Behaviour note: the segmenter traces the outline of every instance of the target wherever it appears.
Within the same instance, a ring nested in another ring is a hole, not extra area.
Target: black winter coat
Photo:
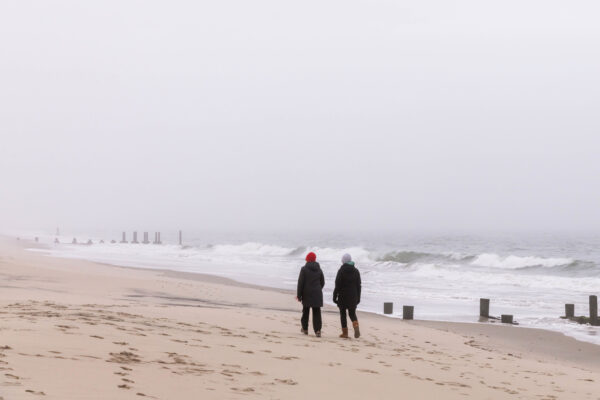
[[[298,299],[301,301],[304,307],[323,307],[323,296],[322,289],[325,283],[324,276],[319,264],[316,262],[307,262],[306,265],[301,268],[300,274],[298,279],[297,294]]]
[[[360,273],[354,265],[349,264],[345,264],[340,267],[336,277],[335,288],[333,294],[333,301],[337,304],[339,308],[355,309],[360,302],[361,294],[361,280]]]

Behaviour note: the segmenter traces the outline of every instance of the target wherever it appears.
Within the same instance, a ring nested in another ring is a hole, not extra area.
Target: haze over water
[[[358,232],[492,232],[505,231],[598,232],[600,193],[596,182],[600,172],[597,106],[600,102],[600,28],[597,22],[600,5],[593,1],[507,1],[495,4],[472,1],[310,1],[292,5],[274,0],[214,2],[103,1],[91,2],[60,0],[49,2],[3,2],[0,6],[0,86],[4,95],[0,96],[0,221],[4,229],[54,229],[55,225],[77,229],[155,226],[173,229],[237,232],[312,231],[354,235]]]

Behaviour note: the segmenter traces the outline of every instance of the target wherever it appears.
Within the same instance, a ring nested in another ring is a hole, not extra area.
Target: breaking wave
[[[503,257],[497,254],[489,253],[484,253],[475,257],[471,263],[472,265],[484,267],[507,269],[520,269],[530,267],[547,267],[547,268],[570,265],[574,263],[574,260],[567,258],[546,258],[531,256],[519,256],[511,255]]]
[[[432,253],[416,251],[391,251],[381,255],[359,246],[342,248],[305,246],[293,247],[285,247],[254,242],[239,244],[226,244],[212,245],[208,247],[209,252],[216,255],[225,257],[229,255],[237,257],[277,257],[302,259],[308,251],[316,252],[318,260],[329,262],[338,262],[344,253],[350,253],[355,261],[366,263],[374,263],[391,266],[400,264],[405,265],[412,265],[418,268],[420,264],[455,268],[459,265],[464,267],[512,270],[535,271],[540,270],[570,273],[600,272],[593,262],[574,260],[570,258],[553,258],[534,256],[502,255],[491,253],[484,253],[472,255],[457,253]]]
[[[271,256],[288,256],[293,255],[299,252],[300,248],[290,248],[253,242],[249,242],[240,245],[224,244],[210,246],[213,253],[224,255],[230,254],[234,255]]]

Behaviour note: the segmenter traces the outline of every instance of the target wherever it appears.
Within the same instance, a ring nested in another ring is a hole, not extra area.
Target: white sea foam
[[[264,256],[288,256],[295,252],[297,249],[259,243],[253,242],[248,242],[240,245],[225,244],[212,246],[212,252],[216,254],[225,255],[241,255]]]
[[[321,260],[329,262],[341,262],[341,257],[346,253],[350,254],[355,262],[372,262],[371,253],[367,250],[363,248],[358,246],[342,248],[318,247],[309,247],[308,250],[317,253],[317,261]]]
[[[479,254],[472,262],[473,265],[496,268],[515,269],[538,266],[547,267],[552,267],[571,264],[573,260],[566,258],[544,258],[532,256],[519,256],[511,255],[503,257],[497,254],[489,253]]]

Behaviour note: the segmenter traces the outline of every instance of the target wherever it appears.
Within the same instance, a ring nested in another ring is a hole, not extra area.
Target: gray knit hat
[[[352,258],[350,254],[347,253],[342,256],[342,263],[346,264],[347,263],[352,261]]]

